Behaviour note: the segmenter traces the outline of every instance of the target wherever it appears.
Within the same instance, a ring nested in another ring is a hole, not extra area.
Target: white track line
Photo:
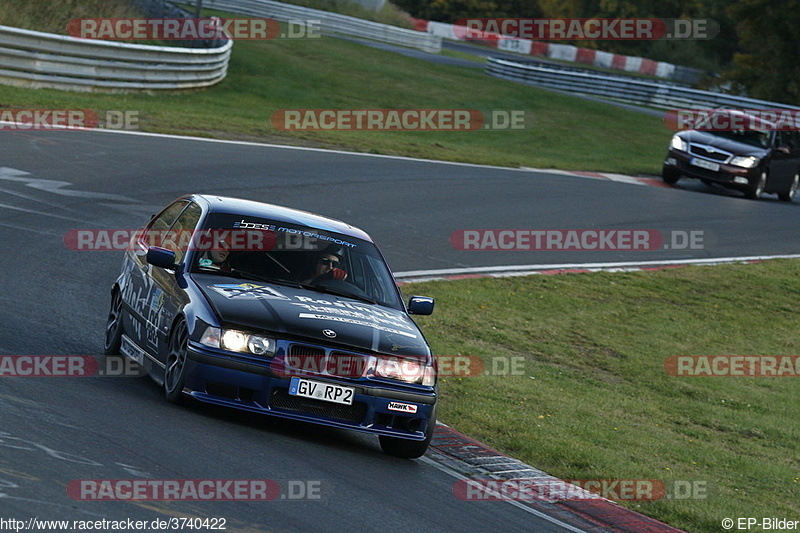
[[[612,269],[641,268],[676,265],[709,265],[779,259],[800,259],[800,254],[790,254],[788,255],[774,255],[754,256],[671,260],[591,263],[538,264],[439,269],[435,270],[421,270],[398,272],[393,273],[397,279],[411,279],[421,277],[436,277],[481,274],[498,276],[519,275],[545,270],[594,269],[601,270]]]

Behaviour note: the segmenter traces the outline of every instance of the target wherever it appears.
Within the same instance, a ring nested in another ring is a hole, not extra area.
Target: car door
[[[798,150],[796,133],[789,131],[777,131],[775,135],[771,152],[771,158],[768,189],[772,192],[780,192],[786,190],[798,169]]]
[[[139,348],[147,350],[147,318],[151,313],[151,304],[154,290],[153,281],[149,273],[152,267],[146,262],[146,254],[149,246],[161,246],[163,242],[165,233],[169,230],[183,211],[189,204],[189,200],[178,200],[164,209],[150,221],[127,253],[127,263],[125,277],[122,286],[122,297],[125,307],[130,310],[128,323],[125,324],[125,330],[130,334],[133,341]],[[156,302],[160,296],[156,294],[155,298]],[[143,363],[139,356],[135,358]]]
[[[166,269],[150,265],[149,275],[152,289],[149,295],[149,304],[145,319],[147,326],[146,350],[154,354],[160,362],[165,364],[171,327],[178,313],[188,302],[188,298],[179,281],[183,277],[184,265],[192,238],[201,218],[202,210],[198,204],[190,202],[165,234],[160,246],[175,252],[176,269]]]

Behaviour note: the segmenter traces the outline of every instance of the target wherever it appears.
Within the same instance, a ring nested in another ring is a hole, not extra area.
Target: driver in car
[[[322,253],[319,257],[316,263],[313,276],[302,283],[309,284],[324,280],[346,280],[349,274],[339,267],[341,261],[340,257],[332,253]]]
[[[225,241],[220,241],[220,248],[204,252],[203,256],[199,260],[199,266],[222,271],[230,271],[231,269],[228,259],[230,255],[229,246]]]

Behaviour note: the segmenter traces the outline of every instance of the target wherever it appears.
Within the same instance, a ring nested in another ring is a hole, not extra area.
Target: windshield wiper
[[[253,273],[233,268],[224,269],[201,266],[198,268],[205,272],[214,273],[244,279],[249,279],[267,282],[272,281],[270,278]]]

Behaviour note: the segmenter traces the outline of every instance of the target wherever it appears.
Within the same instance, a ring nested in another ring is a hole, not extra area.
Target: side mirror
[[[152,246],[154,247],[149,247],[146,256],[146,260],[149,264],[166,269],[174,269],[178,266],[175,263],[175,252],[164,248]]]
[[[408,311],[410,314],[421,315],[428,315],[432,314],[434,307],[434,299],[429,297],[421,296],[412,296],[409,301],[408,306]]]
[[[788,155],[791,151],[789,147],[784,145],[782,145],[777,147],[777,151]]]

